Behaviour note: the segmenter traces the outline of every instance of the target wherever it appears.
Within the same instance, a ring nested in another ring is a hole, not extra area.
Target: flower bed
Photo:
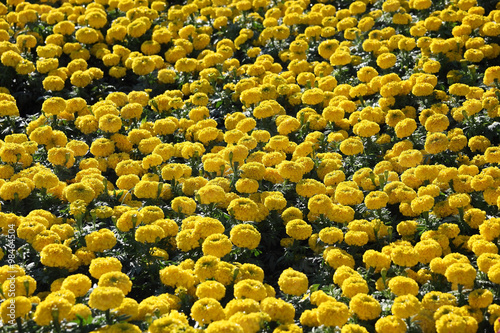
[[[200,0],[168,3],[162,0],[77,0],[34,3],[11,0],[0,4],[0,200],[0,332],[335,332],[483,332],[500,330],[500,232],[499,105],[500,5],[486,0],[433,1],[429,0],[343,1]]]

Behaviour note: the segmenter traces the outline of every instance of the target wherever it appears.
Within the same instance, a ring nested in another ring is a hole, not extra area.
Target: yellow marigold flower
[[[485,158],[488,163],[500,163],[500,147],[489,147],[485,150],[484,154]]]
[[[417,83],[413,86],[412,90],[412,94],[416,96],[428,96],[432,94],[434,90],[434,86],[432,84],[425,82],[423,83]]]
[[[66,277],[62,283],[61,288],[71,291],[77,297],[81,297],[85,295],[91,287],[92,285],[90,278],[85,275],[81,274],[74,274]]]
[[[362,246],[367,244],[369,240],[369,237],[367,233],[363,231],[356,231],[350,230],[345,234],[344,239],[345,243],[352,246]]]
[[[102,138],[96,139],[98,140],[93,141],[90,148],[90,152],[96,157],[106,157],[110,155],[114,152],[115,148],[114,142],[108,139]]]
[[[164,229],[157,225],[147,225],[145,226],[139,226],[135,232],[135,240],[141,243],[155,243],[165,237],[164,231],[162,230]]]
[[[201,299],[207,297],[212,298],[218,300],[222,299],[225,295],[226,289],[224,285],[216,281],[209,280],[201,283],[196,287],[196,296]]]
[[[450,207],[455,208],[463,208],[470,204],[471,199],[469,195],[465,193],[456,193],[458,194],[449,195],[448,200]]]
[[[442,248],[440,244],[436,240],[432,239],[426,239],[422,240],[415,245],[415,250],[418,254],[419,258],[419,262],[426,264],[430,263],[432,259],[442,256]]]
[[[323,101],[325,97],[324,93],[321,89],[317,88],[307,89],[302,95],[301,98],[303,103],[309,105],[316,105],[322,102],[324,102]]]
[[[3,116],[15,116],[19,115],[19,111],[15,101],[3,100],[4,99],[0,100],[0,115]]]
[[[378,333],[386,332],[397,333],[401,333],[406,332],[407,328],[406,324],[405,323],[402,319],[395,316],[387,316],[385,317],[379,318],[375,324],[375,331]]]
[[[32,189],[28,185],[23,182],[19,181],[13,181],[3,184],[0,188],[0,197],[4,200],[22,200],[28,197]]]
[[[364,119],[354,125],[353,130],[353,132],[357,135],[361,137],[370,137],[376,134],[380,131],[380,126],[376,123],[375,122]]]
[[[192,199],[188,197],[177,197],[172,200],[171,205],[172,209],[176,212],[183,213],[181,214],[187,215],[191,215],[195,212],[196,208],[196,202]]]
[[[38,304],[34,315],[34,319],[37,324],[41,326],[45,326],[49,325],[52,321],[56,320],[59,322],[67,318],[70,313],[72,306],[69,301],[63,298],[58,299],[52,299],[43,301]],[[57,310],[57,318],[53,315]]]
[[[30,276],[24,275],[17,275],[16,270],[12,273],[8,273],[14,275],[9,275],[10,281],[7,280],[7,276],[4,280],[2,287],[2,291],[4,295],[15,297],[20,296],[25,296],[27,297],[32,296],[37,287],[37,283],[36,283],[35,279]]]
[[[89,300],[89,306],[94,309],[104,311],[119,307],[124,299],[124,294],[122,290],[116,287],[108,287],[110,286],[103,287],[99,286],[94,289],[90,295]]]
[[[232,243],[236,246],[251,249],[255,249],[259,244],[261,239],[261,235],[256,228],[249,224],[238,224],[231,229],[230,234],[230,239]]]
[[[90,186],[83,183],[75,183],[65,187],[64,192],[63,192],[66,199],[71,203],[77,200],[82,200],[87,204],[91,202],[95,197],[95,192]]]
[[[397,317],[403,319],[409,318],[414,316],[420,312],[422,307],[420,301],[414,295],[408,294],[409,295],[404,295],[396,297],[393,304],[391,308],[391,312]]]
[[[278,321],[282,323],[292,323],[295,315],[295,310],[292,304],[286,302],[286,301],[272,297],[268,297],[261,301],[261,307],[262,311],[266,313],[270,316],[272,321]]]
[[[255,193],[258,191],[259,187],[259,183],[257,180],[248,178],[239,178],[235,185],[236,189],[239,193]]]
[[[377,57],[377,64],[380,68],[385,69],[387,69],[394,66],[396,62],[397,58],[395,57],[397,56],[392,53],[383,53]]]
[[[447,268],[445,272],[445,276],[448,281],[452,283],[452,289],[456,290],[459,284],[467,288],[472,288],[476,277],[476,271],[471,264],[464,263],[454,263]]]
[[[335,194],[334,196],[336,201],[342,205],[347,206],[356,205],[362,203],[364,198],[363,192],[356,187],[346,186],[339,185],[335,190]]]
[[[323,257],[329,266],[336,269],[344,265],[353,268],[354,266],[354,258],[349,254],[345,251],[337,248],[327,248],[323,254]]]
[[[302,295],[307,292],[309,286],[308,284],[308,280],[307,276],[303,273],[296,271],[291,268],[289,268],[282,272],[279,278],[278,283],[280,290],[286,294],[298,296]]]
[[[368,284],[361,276],[355,275],[348,277],[342,282],[341,287],[343,296],[345,296],[349,298],[354,298],[352,297],[360,293],[364,294],[368,294]]]
[[[321,241],[327,244],[332,244],[342,242],[344,237],[343,233],[340,229],[333,227],[327,227],[322,229],[319,233],[319,237]]]
[[[244,198],[239,198],[231,201],[227,209],[230,214],[234,216],[237,220],[246,221],[251,221],[256,219],[258,211],[258,207],[256,203],[250,199]]]
[[[491,86],[495,81],[496,80],[498,81],[500,78],[500,66],[489,66],[485,71],[484,77],[483,80],[484,84]]]
[[[408,277],[398,276],[390,279],[388,285],[391,291],[398,296],[407,295],[409,294],[415,296],[418,294],[419,288],[417,282]]]
[[[199,323],[204,325],[219,321],[225,318],[224,310],[218,301],[212,298],[202,298],[194,303],[191,309],[191,317]]]
[[[212,255],[220,258],[231,252],[233,245],[231,241],[226,235],[222,234],[214,233],[205,238],[202,245],[202,250],[204,255]]]
[[[366,207],[369,209],[379,209],[385,207],[387,204],[389,197],[385,192],[381,191],[372,191],[364,199]]]
[[[230,321],[238,324],[242,327],[245,332],[249,331],[250,332],[257,331],[261,329],[265,324],[265,322],[270,320],[270,317],[266,314],[259,312],[254,312],[250,313],[244,312],[240,312],[230,316],[226,316]]]
[[[321,183],[320,182],[313,179],[302,179],[297,183],[296,188],[297,194],[303,197],[311,197],[317,194],[326,194],[326,187]]]
[[[44,101],[42,105],[42,111],[46,114],[53,115],[57,115],[65,110],[66,106],[66,102],[63,98],[57,97],[51,97]]]
[[[43,248],[40,254],[41,260],[40,258],[42,264],[49,267],[55,267],[66,268],[70,265],[72,258],[72,253],[71,249],[67,246],[60,244],[49,244]]]
[[[321,42],[318,47],[318,51],[319,55],[325,59],[329,59],[338,47],[339,45],[338,41],[334,39],[332,39]]]
[[[90,251],[97,252],[102,252],[106,250],[110,249],[116,245],[116,237],[112,231],[108,229],[104,228],[97,231],[93,232],[86,236],[85,237],[86,244]]]
[[[410,150],[406,150],[401,153],[397,159],[398,163],[403,167],[408,168],[412,168],[417,166],[421,163],[423,159],[423,155],[422,154],[419,150],[411,149]]]
[[[160,271],[160,278],[162,283],[167,286],[174,287],[188,287],[194,285],[194,276],[192,271],[181,268],[183,267],[171,265],[166,267]]]
[[[375,272],[379,272],[383,269],[389,269],[391,262],[390,256],[386,254],[372,250],[367,250],[363,255],[363,261],[365,264],[367,269],[371,267],[375,269]]]
[[[410,246],[404,246],[400,245],[402,246],[397,246],[392,250],[391,255],[391,260],[397,265],[405,267],[412,267],[418,264],[418,254],[414,248]]]
[[[182,251],[186,252],[200,246],[199,242],[200,238],[200,236],[194,232],[194,229],[187,229],[185,230],[181,230],[176,236],[176,244],[178,248]]]
[[[119,177],[116,182],[116,185],[119,189],[124,190],[131,190],[138,182],[139,184],[140,179],[137,175],[133,174],[128,174],[130,175],[125,175],[119,176]]]
[[[260,306],[258,302],[250,298],[245,298],[247,299],[233,299],[228,302],[225,309],[226,317],[230,317],[237,313],[241,312],[248,313],[255,313],[260,312]]]
[[[207,184],[198,190],[196,195],[199,196],[200,203],[203,204],[220,203],[225,201],[225,192],[223,188],[217,185],[209,185]]]
[[[135,186],[134,190],[134,194],[137,198],[142,199],[146,198],[147,199],[154,199],[158,198],[159,195],[161,195],[161,191],[163,184],[159,182],[155,181],[151,181],[141,180]]]
[[[90,266],[89,268],[89,272],[94,279],[99,279],[103,274],[114,271],[121,271],[122,267],[121,263],[118,259],[111,257],[102,257],[96,258],[91,260]]]
[[[464,54],[464,58],[468,61],[474,63],[480,62],[482,61],[484,57],[484,53],[480,50],[476,49],[468,49]]]
[[[346,155],[350,156],[351,155],[356,155],[362,153],[364,150],[363,144],[360,138],[358,137],[349,137],[341,142],[340,147],[341,152]]]
[[[16,296],[18,297],[8,298],[0,305],[0,317],[2,318],[4,325],[15,320],[13,319],[21,318],[25,317],[31,310],[31,301],[27,297],[23,296]]]
[[[478,323],[474,318],[469,316],[465,316],[461,314],[457,314],[452,312],[442,315],[436,322],[436,332],[441,333],[447,332],[453,330],[461,330],[465,332],[473,332],[477,331],[478,327]]]
[[[132,283],[129,277],[125,274],[121,272],[114,271],[106,273],[100,276],[98,283],[98,287],[115,287],[119,289],[126,295],[131,291],[132,287]]]
[[[441,132],[445,131],[448,127],[449,125],[449,121],[447,116],[442,114],[434,114],[429,117],[426,120],[424,125],[426,129],[429,133],[437,132]]]
[[[332,122],[337,122],[341,121],[344,117],[344,111],[341,107],[335,106],[327,106],[323,111],[322,115],[327,121]]]
[[[444,151],[448,148],[449,141],[447,137],[444,133],[440,133],[439,132],[435,133],[432,133],[428,135],[427,136],[424,147],[426,151],[430,154],[437,154]]]
[[[253,279],[244,279],[237,282],[234,286],[234,295],[236,299],[240,299],[249,298],[253,299],[257,301],[260,301],[267,297],[267,292],[264,284],[260,281]]]
[[[475,309],[483,309],[488,307],[493,301],[493,295],[491,291],[487,289],[476,289],[469,293],[468,301],[470,306]]]
[[[376,318],[380,316],[381,311],[381,307],[379,303],[376,299],[369,295],[360,293],[352,297],[349,303],[349,309],[357,315],[359,319],[364,320],[371,320]]]
[[[348,306],[340,302],[334,301],[328,301],[321,303],[318,307],[317,314],[319,323],[328,327],[336,327],[334,326],[342,327],[347,321],[349,317],[349,310]]]
[[[311,310],[306,310],[301,314],[300,319],[300,323],[304,326],[312,327],[316,327],[320,326],[319,320],[318,320],[317,316],[317,312],[316,308]]]
[[[227,320],[220,320],[212,322],[211,322],[206,329],[206,332],[209,333],[228,332],[226,333],[243,333],[245,332],[242,327],[237,323]]]
[[[75,123],[76,128],[80,130],[83,134],[89,134],[95,132],[98,128],[98,122],[94,115],[85,115],[84,116],[80,116],[76,118]]]
[[[60,91],[64,89],[65,84],[65,80],[57,76],[49,76],[43,80],[43,88],[47,91]]]
[[[349,52],[345,50],[336,49],[334,53],[329,57],[330,63],[334,66],[343,66],[348,64],[351,63],[352,58],[350,52]]]

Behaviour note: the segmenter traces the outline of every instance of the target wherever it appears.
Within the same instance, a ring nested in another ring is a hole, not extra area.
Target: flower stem
[[[112,324],[111,313],[110,314],[110,309],[108,309],[105,311],[106,321],[108,325],[111,325]]]
[[[51,314],[52,314],[54,328],[55,332],[60,333],[61,331],[59,320],[59,310],[57,309],[53,309]]]
[[[430,227],[429,212],[427,211],[425,212],[422,213],[422,214],[424,218],[426,226],[429,227]]]
[[[23,333],[24,331],[22,325],[21,318],[20,317],[16,318],[17,327],[19,332],[19,333]]]

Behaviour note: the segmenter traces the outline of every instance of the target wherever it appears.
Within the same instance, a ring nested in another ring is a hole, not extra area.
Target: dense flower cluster
[[[1,327],[20,332],[323,332],[465,332],[500,331],[500,166],[500,66],[500,3],[483,0],[364,0],[352,1],[196,0],[167,2],[163,0],[76,0],[34,3],[21,0],[8,0],[0,5],[0,311]]]

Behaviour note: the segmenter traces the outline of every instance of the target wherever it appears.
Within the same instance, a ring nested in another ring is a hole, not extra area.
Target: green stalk
[[[19,333],[23,333],[24,331],[22,326],[22,322],[20,317],[16,318],[17,327],[19,332]]]

